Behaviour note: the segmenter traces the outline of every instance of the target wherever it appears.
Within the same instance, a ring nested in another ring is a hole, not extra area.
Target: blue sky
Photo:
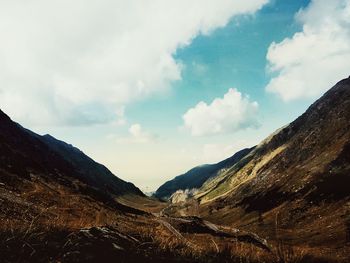
[[[253,146],[277,129],[298,117],[316,99],[339,80],[350,75],[350,0],[255,0],[239,1],[233,0],[203,1],[196,0],[160,1],[96,1],[53,1],[49,4],[41,0],[25,4],[16,0],[0,4],[0,35],[2,39],[0,46],[0,102],[1,108],[15,120],[41,134],[47,133],[73,144],[126,180],[131,181],[145,191],[154,190],[165,181],[199,164],[216,162],[230,156],[240,149]]]
[[[266,57],[267,49],[273,41],[279,42],[301,30],[301,25],[295,22],[294,15],[301,8],[307,6],[309,1],[284,0],[286,1],[274,1],[267,5],[253,16],[242,16],[231,19],[227,26],[216,30],[210,35],[201,35],[195,38],[190,45],[176,51],[175,58],[186,66],[182,74],[182,80],[174,83],[170,94],[157,96],[131,105],[128,110],[128,117],[137,122],[145,121],[144,125],[149,125],[149,128],[156,127],[161,122],[164,129],[173,129],[176,125],[180,126],[182,122],[181,116],[191,107],[201,100],[209,102],[215,98],[223,96],[230,87],[235,87],[263,105],[260,114],[265,118],[271,119],[277,108],[279,112],[275,117],[279,125],[284,124],[299,115],[312,100],[300,101],[286,104],[277,98],[266,93],[264,89],[270,79],[270,75],[266,71]]]

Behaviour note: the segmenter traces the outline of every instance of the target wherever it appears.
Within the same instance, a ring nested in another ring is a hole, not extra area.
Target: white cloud
[[[279,43],[272,43],[268,50],[267,59],[269,63],[269,67],[271,71],[277,73],[276,77],[272,78],[266,89],[269,92],[278,94],[284,101],[288,101],[301,98],[313,98],[318,96],[331,87],[338,81],[350,75],[350,0],[313,0],[306,9],[298,12],[296,16],[297,21],[303,24],[303,31],[297,33],[291,38],[287,38]]]
[[[159,138],[159,136],[151,133],[144,130],[140,124],[136,123],[131,125],[128,130],[128,136],[119,136],[114,134],[106,136],[108,137],[106,138],[114,140],[118,143],[124,144],[135,143],[139,144],[140,143],[148,143],[157,142]]]
[[[116,118],[115,109],[154,93],[167,90],[172,82],[181,79],[181,65],[172,58],[178,47],[188,45],[198,34],[207,34],[219,27],[224,27],[232,16],[244,14],[252,14],[263,6],[269,0],[249,0],[245,1],[227,0],[127,0],[77,0],[73,1],[63,0],[29,0],[0,1],[0,103],[2,108],[17,120],[27,123],[50,123],[81,124],[110,122]]]
[[[158,136],[150,133],[143,130],[140,124],[134,124],[130,126],[129,131],[130,134],[135,142],[145,143],[149,142],[153,142],[157,140],[158,138]]]
[[[209,105],[201,100],[195,107],[190,109],[183,115],[184,127],[190,130],[193,136],[200,136],[233,132],[250,127],[256,127],[258,124],[256,119],[256,115],[258,110],[258,102],[251,102],[247,96],[242,96],[242,94],[235,89],[229,89],[229,91],[225,94],[223,98],[217,98]]]

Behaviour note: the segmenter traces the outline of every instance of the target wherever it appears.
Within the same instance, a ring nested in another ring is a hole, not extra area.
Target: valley
[[[297,119],[274,133],[255,147],[244,149],[228,159],[213,165],[199,166],[160,187],[154,197],[146,197],[136,186],[117,177],[101,164],[97,163],[78,149],[49,135],[40,136],[15,123],[4,113],[0,111],[0,253],[2,262],[216,262],[278,263],[348,262],[350,253],[350,187],[350,77],[339,82]]]

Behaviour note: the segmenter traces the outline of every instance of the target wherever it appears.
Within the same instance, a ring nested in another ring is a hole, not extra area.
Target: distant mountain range
[[[167,199],[174,193],[178,190],[184,190],[189,189],[200,188],[207,180],[216,176],[226,168],[230,167],[239,161],[250,152],[255,148],[244,149],[236,153],[232,156],[222,161],[215,164],[209,164],[198,166],[179,176],[165,183],[157,189],[153,196],[163,199]]]

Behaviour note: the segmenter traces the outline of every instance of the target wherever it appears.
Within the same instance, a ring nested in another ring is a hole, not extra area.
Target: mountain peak
[[[11,121],[10,117],[7,115],[0,109],[0,120],[1,122],[6,121]]]

